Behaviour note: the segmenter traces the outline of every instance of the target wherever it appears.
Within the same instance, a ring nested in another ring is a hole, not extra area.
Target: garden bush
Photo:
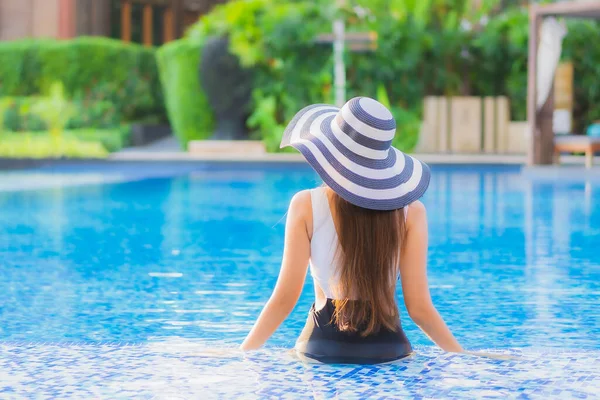
[[[165,104],[171,125],[174,132],[183,148],[191,140],[208,138],[212,134],[213,116],[205,96],[200,86],[199,75],[199,69],[201,53],[201,43],[185,39],[181,39],[168,44],[159,49],[157,53],[157,60],[164,92]]]
[[[0,43],[0,97],[19,97],[37,95],[47,92],[51,84],[58,81],[63,83],[68,97],[83,101],[91,99],[111,102],[120,112],[124,120],[132,120],[148,115],[164,115],[162,93],[153,49],[112,39],[95,37],[83,37],[67,41],[47,40],[25,40]]]
[[[37,99],[37,97],[5,97],[0,100],[4,102],[4,107],[0,118],[3,122],[2,126],[4,130],[13,131],[38,131],[47,130],[46,124],[37,114],[33,113],[32,108],[33,105]]]

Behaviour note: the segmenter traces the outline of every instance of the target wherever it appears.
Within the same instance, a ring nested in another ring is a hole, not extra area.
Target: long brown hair
[[[395,293],[400,254],[405,235],[405,221],[403,209],[388,211],[379,211],[362,208],[351,204],[330,190],[333,215],[339,243],[336,253],[336,259],[340,280],[336,290],[335,311],[332,322],[342,331],[359,332],[363,337],[377,332],[383,327],[393,330],[398,329],[399,316]]]

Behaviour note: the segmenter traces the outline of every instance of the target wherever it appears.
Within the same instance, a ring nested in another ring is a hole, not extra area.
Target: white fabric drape
[[[538,48],[537,63],[537,93],[536,106],[539,111],[546,101],[552,88],[556,69],[561,56],[562,42],[567,33],[567,29],[564,23],[556,20],[556,18],[551,17],[545,19],[542,23],[540,33],[540,40]]]

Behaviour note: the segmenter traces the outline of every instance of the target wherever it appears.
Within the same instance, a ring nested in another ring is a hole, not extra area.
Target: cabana
[[[553,90],[549,90],[545,103],[539,108],[537,102],[539,88],[537,87],[538,47],[540,40],[540,28],[544,19],[548,17],[587,18],[600,19],[600,0],[583,0],[579,1],[566,1],[544,5],[534,4],[530,6],[528,77],[527,113],[530,129],[530,142],[527,162],[531,165],[542,165],[551,164],[558,158],[558,154],[563,151],[586,153],[586,166],[591,167],[594,152],[600,151],[600,139],[581,136],[563,137],[555,140],[553,129],[554,96]]]

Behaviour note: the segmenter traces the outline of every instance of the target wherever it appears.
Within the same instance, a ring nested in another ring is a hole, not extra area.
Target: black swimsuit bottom
[[[313,303],[305,326],[297,342],[296,350],[304,356],[324,363],[335,364],[376,364],[394,361],[409,356],[412,352],[411,344],[397,321],[399,328],[396,332],[382,327],[378,333],[363,337],[356,333],[344,332],[339,330],[335,324],[331,323],[335,308],[332,299],[327,299],[326,306],[317,312]]]

